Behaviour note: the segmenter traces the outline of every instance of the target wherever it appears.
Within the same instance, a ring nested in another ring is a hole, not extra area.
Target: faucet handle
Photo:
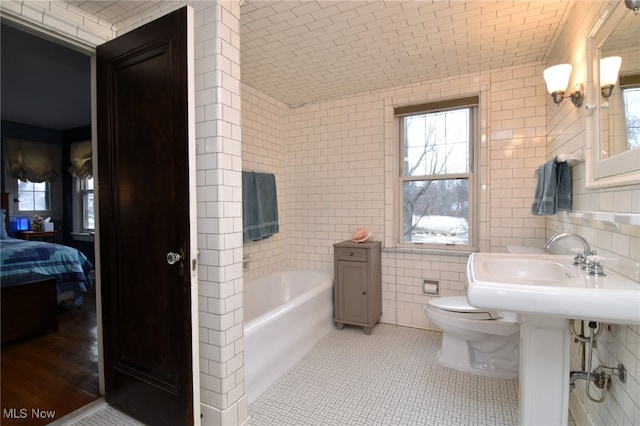
[[[583,266],[585,262],[584,252],[582,249],[578,248],[572,248],[571,251],[575,256],[574,259],[574,265],[576,265]]]
[[[575,265],[579,265],[580,267],[584,266],[585,259],[584,256],[585,254],[583,250],[576,247],[577,248],[572,248],[571,251],[575,256],[573,259],[573,264]]]
[[[587,263],[588,275],[597,276],[606,276],[603,264],[605,260],[605,257],[593,254],[588,256],[587,257]]]

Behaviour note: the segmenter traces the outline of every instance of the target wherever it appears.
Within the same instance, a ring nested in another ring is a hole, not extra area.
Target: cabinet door
[[[339,261],[337,265],[338,269],[337,303],[336,312],[337,319],[346,322],[367,323],[367,284],[368,280],[367,273],[367,262],[355,262]]]

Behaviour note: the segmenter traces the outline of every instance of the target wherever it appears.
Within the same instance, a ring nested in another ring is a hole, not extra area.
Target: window
[[[399,243],[407,245],[417,244],[440,249],[472,249],[475,244],[474,204],[475,182],[473,172],[474,162],[478,98],[474,97],[417,106],[395,108],[395,115],[399,121],[401,160],[398,192],[400,196],[399,211]]]
[[[18,179],[18,200],[19,198],[18,209],[19,212],[48,212],[50,209],[50,190],[49,183],[47,182],[36,183]]]
[[[83,231],[95,231],[94,200],[94,185],[93,178],[84,178],[82,179],[78,179],[79,183],[79,191],[81,195],[82,203],[82,210],[81,214],[82,218],[82,225]]]
[[[627,126],[628,149],[640,148],[640,85],[633,87],[622,87],[622,93],[625,110],[625,114]]]

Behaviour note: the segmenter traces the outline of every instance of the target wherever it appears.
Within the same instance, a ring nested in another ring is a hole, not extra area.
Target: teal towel
[[[272,174],[248,172],[242,172],[243,210],[243,242],[261,240],[279,232],[278,211],[275,176]]]
[[[567,162],[557,163],[557,156],[550,160],[538,168],[538,179],[531,211],[532,215],[551,215],[555,214],[559,211],[570,211],[572,208],[572,184],[570,168]]]
[[[557,185],[557,211],[572,211],[572,187],[571,170],[567,162],[563,162],[556,165]]]
[[[531,213],[534,215],[552,215],[557,213],[557,192],[556,157],[553,158],[538,168],[538,178],[535,192],[534,201],[531,208]]]

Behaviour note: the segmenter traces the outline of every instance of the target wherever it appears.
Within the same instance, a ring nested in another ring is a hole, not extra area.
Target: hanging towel
[[[279,232],[277,198],[275,176],[272,174],[248,172],[243,172],[242,176],[243,180],[243,242],[261,240]]]
[[[557,192],[556,157],[553,158],[538,168],[538,178],[535,192],[534,201],[531,208],[531,213],[534,215],[552,215],[557,213]]]
[[[552,215],[560,211],[570,211],[572,208],[572,186],[571,173],[569,165],[566,161],[558,163],[556,156],[553,159],[542,165],[537,169],[538,179],[534,199],[531,209],[532,215]]]
[[[556,164],[557,186],[557,211],[571,211],[572,207],[572,189],[571,170],[567,161]]]
[[[242,191],[243,227],[243,242],[261,239],[259,229],[260,219],[259,202],[257,196],[255,173],[242,171]]]
[[[277,198],[275,177],[274,174],[260,173],[255,173],[256,183],[256,189],[258,194],[259,200],[261,219],[261,223],[260,223],[262,238],[265,238],[279,232]]]

